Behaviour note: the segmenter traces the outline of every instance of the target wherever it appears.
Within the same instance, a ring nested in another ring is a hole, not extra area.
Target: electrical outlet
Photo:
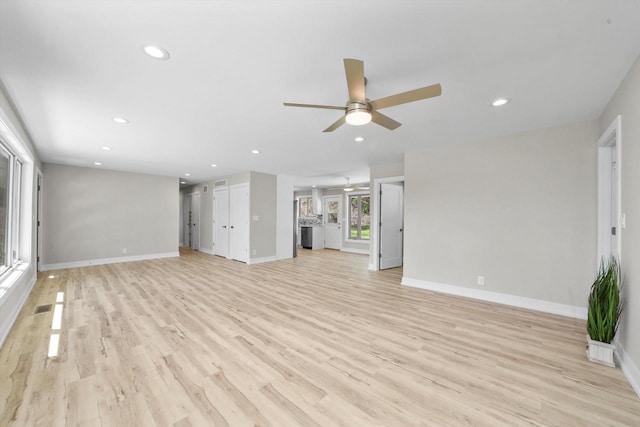
[[[477,283],[478,285],[482,285],[486,284],[484,282],[484,276],[477,276]]]
[[[127,248],[122,248],[122,252],[123,254],[127,254]]]
[[[256,253],[257,253],[255,249],[252,251],[252,255],[256,255]]]

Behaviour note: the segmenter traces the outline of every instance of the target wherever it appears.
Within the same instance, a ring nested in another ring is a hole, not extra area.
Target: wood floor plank
[[[294,259],[256,265],[248,265],[182,248],[177,258],[77,268],[41,274],[0,354],[0,426],[48,425],[159,426],[295,426],[420,426],[424,425],[549,426],[640,425],[640,402],[619,369],[611,369],[585,361],[585,326],[583,321],[400,286],[402,268],[376,272],[368,271],[368,257],[336,251],[303,251]],[[34,315],[37,305],[54,304],[57,292],[64,292],[63,329],[51,331],[52,311]],[[60,333],[59,357],[47,359],[50,333]]]

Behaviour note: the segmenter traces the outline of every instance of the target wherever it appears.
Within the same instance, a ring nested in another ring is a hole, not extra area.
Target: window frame
[[[363,242],[369,243],[372,238],[364,239],[362,237],[362,197],[369,197],[369,230],[371,230],[371,223],[372,219],[371,212],[371,192],[363,192],[353,193],[353,192],[346,195],[346,205],[348,206],[347,215],[347,225],[346,229],[347,241],[354,242]],[[356,197],[358,201],[357,204],[358,216],[356,237],[354,239],[351,235],[351,220],[352,210],[351,199]]]

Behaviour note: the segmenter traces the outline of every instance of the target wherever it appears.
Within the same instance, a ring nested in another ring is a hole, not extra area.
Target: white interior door
[[[400,185],[382,183],[380,197],[380,223],[379,227],[380,245],[380,269],[387,269],[402,266],[403,260],[403,187]]]
[[[200,193],[192,193],[191,196],[190,226],[190,246],[192,249],[199,250],[200,248]]]
[[[213,248],[216,255],[226,257],[228,257],[229,253],[229,190],[227,186],[222,188],[217,188],[214,192],[214,244]]]
[[[342,237],[341,231],[342,211],[342,196],[326,196],[324,199],[324,235],[325,243],[324,247],[330,249],[341,249]]]
[[[230,187],[229,220],[229,258],[248,263],[249,237],[249,189],[248,185],[239,185]]]

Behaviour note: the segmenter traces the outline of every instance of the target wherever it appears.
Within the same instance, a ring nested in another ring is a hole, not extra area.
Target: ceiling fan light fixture
[[[344,191],[346,192],[350,192],[354,190],[354,188],[348,187],[343,189],[345,190]]]
[[[351,102],[348,106],[345,119],[346,123],[351,125],[358,126],[367,124],[371,121],[372,117],[368,107],[366,104],[358,102]]]

